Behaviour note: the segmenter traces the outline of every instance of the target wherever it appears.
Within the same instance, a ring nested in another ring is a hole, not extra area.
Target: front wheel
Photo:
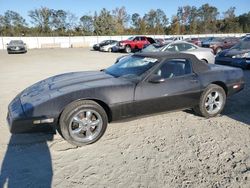
[[[207,118],[214,117],[221,113],[221,112],[224,108],[226,100],[226,94],[223,88],[215,84],[210,84],[205,90],[202,94],[200,100],[199,105],[198,105],[192,109],[196,112],[196,113]]]
[[[125,48],[125,52],[127,53],[131,53],[131,48],[128,44]]]
[[[108,120],[107,115],[104,109],[97,103],[93,101],[89,100],[85,100],[81,101],[77,101],[70,104],[64,109],[60,118],[59,127],[59,132],[65,140],[72,144],[77,146],[81,146],[94,143],[102,137],[107,127]]]

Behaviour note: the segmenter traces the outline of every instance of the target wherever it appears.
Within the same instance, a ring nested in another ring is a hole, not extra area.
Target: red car
[[[154,39],[149,37],[143,36],[138,36],[134,37],[131,37],[126,40],[124,40],[120,41],[116,47],[117,49],[117,51],[125,51],[126,53],[130,53],[132,51],[136,51],[142,49],[146,46],[150,44],[155,43]]]

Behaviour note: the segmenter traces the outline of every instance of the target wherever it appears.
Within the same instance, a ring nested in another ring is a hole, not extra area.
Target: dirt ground
[[[207,119],[194,115],[190,110],[166,113],[129,121],[110,124],[104,136],[94,144],[79,148],[71,146],[58,135],[37,134],[33,135],[10,135],[6,121],[7,106],[11,99],[26,87],[40,80],[53,75],[72,71],[93,70],[101,69],[113,64],[115,59],[122,54],[94,52],[87,49],[45,49],[41,50],[30,50],[27,54],[9,55],[4,51],[0,51],[0,159],[0,187],[82,187],[181,187],[241,187],[250,188],[250,71],[244,71],[246,84],[243,91],[228,99],[226,107],[222,115],[215,118]]]

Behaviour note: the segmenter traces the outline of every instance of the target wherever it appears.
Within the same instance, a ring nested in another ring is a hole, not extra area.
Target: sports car
[[[241,69],[236,68],[204,63],[191,54],[162,52],[149,53],[137,53],[133,55],[122,58],[119,62],[104,70],[98,71],[74,72],[54,76],[39,82],[29,87],[16,96],[9,105],[7,118],[11,133],[23,133],[41,131],[58,131],[62,137],[72,144],[79,146],[90,144],[100,139],[106,130],[107,123],[127,118],[180,109],[192,108],[194,112],[207,118],[213,117],[221,113],[226,103],[226,98],[238,92],[244,88],[243,73]]]

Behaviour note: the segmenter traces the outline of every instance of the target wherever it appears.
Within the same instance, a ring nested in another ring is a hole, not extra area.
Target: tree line
[[[192,6],[188,6],[178,7],[176,14],[171,17],[171,19],[166,16],[165,12],[161,9],[151,10],[143,15],[136,13],[129,15],[124,7],[117,8],[111,11],[104,8],[93,15],[86,14],[78,18],[71,12],[63,10],[57,10],[43,7],[28,11],[28,15],[32,24],[28,24],[26,20],[17,12],[8,10],[2,15],[0,15],[0,36],[49,36],[90,35],[123,35],[140,34],[144,35],[149,34],[154,35],[161,34],[172,35],[195,34],[220,33],[245,33],[250,32],[250,12],[237,16],[235,14],[235,7],[230,7],[227,11],[220,13],[217,8],[208,4],[205,4],[200,7]]]

